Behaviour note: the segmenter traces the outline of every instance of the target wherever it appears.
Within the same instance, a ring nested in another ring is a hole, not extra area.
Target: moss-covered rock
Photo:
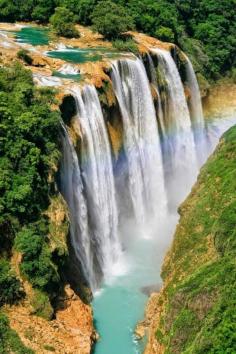
[[[33,295],[31,298],[31,303],[32,309],[31,313],[43,318],[47,320],[49,320],[52,318],[54,311],[49,300],[49,299],[48,295],[39,290],[35,290],[33,291]]]

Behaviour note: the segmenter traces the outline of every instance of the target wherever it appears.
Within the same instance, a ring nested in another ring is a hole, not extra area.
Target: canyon
[[[147,294],[141,290],[161,286],[160,269],[164,254],[170,245],[178,218],[178,207],[188,195],[197,179],[198,172],[214,149],[222,133],[235,123],[235,85],[223,82],[204,93],[202,110],[201,96],[196,77],[190,60],[177,46],[134,32],[129,33],[137,44],[139,51],[138,57],[131,53],[119,53],[99,36],[80,26],[81,39],[58,39],[43,45],[27,44],[19,38],[25,24],[12,25],[0,24],[1,64],[8,64],[16,59],[18,51],[23,48],[27,50],[33,61],[28,67],[32,72],[35,83],[40,87],[50,87],[56,90],[57,103],[52,109],[60,109],[62,118],[61,126],[62,158],[59,166],[56,184],[65,201],[58,199],[57,206],[62,213],[50,214],[58,227],[66,221],[70,236],[69,245],[71,263],[69,267],[69,284],[65,288],[65,296],[57,303],[56,318],[50,321],[35,317],[29,309],[28,303],[6,309],[12,326],[19,334],[23,342],[38,353],[46,352],[42,328],[50,339],[47,344],[54,347],[57,353],[89,353],[98,336],[93,327],[93,315],[96,329],[101,337],[95,346],[94,353],[99,354],[141,353],[146,345],[144,333],[149,333],[145,354],[163,352],[154,335],[158,324],[160,307],[158,303],[161,294],[151,294],[147,308],[145,321],[138,326],[136,333],[143,340],[138,340],[134,334],[135,324],[143,317]],[[32,322],[35,331],[31,336],[35,338],[33,346],[27,333],[32,330]],[[33,291],[24,281],[25,293]],[[87,58],[75,59],[75,55],[82,54]],[[89,303],[92,298],[93,314]],[[225,102],[225,94],[230,92]]]

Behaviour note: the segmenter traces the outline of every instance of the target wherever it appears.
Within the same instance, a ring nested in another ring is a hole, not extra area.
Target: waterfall
[[[70,237],[73,248],[82,268],[84,276],[88,283],[92,288],[95,281],[94,269],[93,268],[91,250],[91,244],[89,236],[88,222],[87,205],[84,195],[84,191],[77,154],[64,125],[62,125],[63,130],[62,141],[62,158],[60,170],[61,192],[68,204],[70,215]]]
[[[120,259],[121,251],[119,235],[118,215],[120,220],[124,220],[130,207],[122,198],[127,193],[131,202],[133,215],[142,235],[148,236],[151,231],[158,233],[167,214],[167,202],[170,207],[175,207],[186,195],[197,176],[197,162],[195,142],[200,144],[199,134],[205,132],[199,91],[190,61],[186,66],[188,84],[192,93],[190,104],[192,123],[184,93],[184,89],[176,65],[169,52],[159,49],[152,49],[158,60],[157,70],[150,55],[148,55],[148,71],[153,90],[151,88],[143,62],[139,59],[121,59],[111,64],[111,79],[123,125],[123,148],[126,173],[122,174],[121,183],[117,183],[119,176],[114,177],[111,148],[106,125],[95,86],[87,85],[80,89],[77,85],[71,89],[76,105],[76,115],[73,122],[78,128],[80,136],[78,143],[79,148],[77,152],[64,125],[63,129],[63,157],[61,167],[61,190],[68,204],[70,213],[70,232],[72,244],[86,279],[93,292],[98,288],[101,282],[108,279]],[[121,201],[118,214],[116,188]],[[152,91],[157,99],[154,106]]]
[[[112,162],[110,145],[100,104],[96,90],[93,86],[85,86],[82,92],[78,89],[73,89],[73,94],[76,100],[77,112],[77,118],[81,131],[82,136],[81,143],[81,167],[88,210],[88,214],[90,229],[90,235],[92,246],[94,268],[97,274],[101,272],[105,279],[109,276],[113,266],[117,259],[119,254],[118,221],[118,215],[116,203],[115,189]]]
[[[148,220],[154,217],[157,220],[161,220],[165,214],[166,210],[166,200],[161,151],[156,119],[154,106],[147,76],[144,66],[141,60],[123,59],[112,64],[112,68],[111,77],[115,94],[118,102],[122,118],[124,129],[124,147],[128,162],[129,182],[129,188],[135,216],[136,220],[139,225],[147,225]]]
[[[197,175],[197,161],[196,152],[193,134],[191,127],[191,121],[187,104],[185,97],[184,90],[179,73],[175,63],[169,52],[165,50],[155,48],[151,51],[158,57],[158,63],[159,79],[165,87],[162,89],[161,96],[163,102],[164,122],[165,128],[163,142],[163,155],[165,175],[166,182],[168,186],[169,204],[171,207],[177,205],[185,198],[190,186],[194,183]]]
[[[155,90],[157,98],[157,113],[160,130],[161,135],[165,135],[165,131],[164,116],[161,103],[161,98],[158,86],[157,79],[157,75],[155,67],[152,59],[150,54],[148,53],[147,52],[148,65],[149,63],[150,76],[151,82]]]
[[[198,161],[200,166],[204,163],[206,154],[207,144],[207,138],[205,129],[205,125],[202,107],[199,87],[193,67],[190,61],[187,56],[185,56],[186,60],[185,69],[186,67],[186,81],[191,93],[190,98],[189,106],[194,136],[195,143],[197,152]]]
[[[63,129],[64,133],[63,140],[63,159],[61,169],[61,177],[62,193],[69,206],[70,214],[70,229],[71,241],[77,257],[83,269],[84,275],[90,286],[93,292],[97,289],[101,281],[107,279],[111,273],[114,265],[118,259],[120,251],[118,235],[118,216],[116,204],[115,189],[110,146],[103,116],[96,90],[93,86],[85,86],[82,93],[79,88],[74,88],[72,92],[76,102],[77,110],[76,122],[79,125],[81,133],[81,153],[80,164],[77,154],[65,128]]]

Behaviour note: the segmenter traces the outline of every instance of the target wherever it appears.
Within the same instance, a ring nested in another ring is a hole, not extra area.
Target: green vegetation
[[[44,345],[44,349],[48,351],[55,352],[55,348],[52,346],[48,345]]]
[[[55,175],[60,156],[60,146],[59,142],[60,130],[60,112],[51,110],[51,105],[55,103],[54,93],[50,88],[38,89],[34,86],[31,72],[27,70],[18,62],[8,67],[0,67],[0,205],[0,240],[1,244],[0,255],[0,306],[6,303],[11,304],[21,299],[24,295],[20,281],[12,271],[10,259],[15,252],[20,252],[22,256],[19,266],[22,278],[28,280],[33,286],[32,306],[36,315],[49,319],[54,315],[51,303],[58,294],[63,284],[60,270],[67,256],[67,247],[66,243],[67,225],[57,226],[47,216],[53,201],[59,199],[55,190]],[[60,237],[57,243],[56,237]]]
[[[50,17],[50,22],[53,28],[57,35],[70,38],[75,37],[79,37],[79,33],[74,26],[76,22],[74,14],[71,11],[64,7],[57,7],[54,14]]]
[[[123,39],[125,40],[119,39],[117,39],[112,42],[113,47],[120,51],[129,52],[131,52],[135,54],[138,54],[138,47],[136,43],[131,39],[130,38],[128,39]]]
[[[72,12],[73,12],[76,17],[76,21],[84,25],[91,25],[91,19],[90,17],[94,9],[94,8],[98,2],[98,0],[59,0],[60,6],[63,6],[67,8]]]
[[[155,31],[155,32],[154,36],[163,41],[170,42],[174,42],[175,38],[175,36],[173,30],[167,27],[161,26]]]
[[[0,290],[1,288],[0,297],[0,305],[1,307],[4,303],[8,303],[11,304],[15,302],[23,296],[23,292],[20,288],[20,282],[16,277],[14,273],[11,269],[9,262],[5,259],[0,259]]]
[[[104,0],[99,2],[92,13],[91,18],[94,29],[103,35],[106,39],[115,39],[119,37],[122,33],[134,28],[133,18],[128,14],[125,8],[109,0]]]
[[[21,354],[32,354],[35,352],[34,351],[24,346],[16,332],[10,328],[9,323],[9,321],[5,314],[4,314],[0,312],[0,354],[6,354],[10,353]]]
[[[31,300],[31,305],[33,309],[33,311],[32,313],[47,320],[50,320],[52,317],[54,312],[47,295],[41,291],[35,289],[33,298]]]
[[[163,343],[166,349],[165,353],[193,353],[197,354],[212,353],[236,353],[236,317],[235,313],[236,295],[236,200],[235,192],[236,188],[236,171],[235,167],[236,155],[236,127],[232,127],[224,136],[217,151],[202,170],[198,182],[187,201],[180,207],[181,219],[175,236],[173,245],[164,263],[162,275],[167,286],[159,302],[165,305],[160,324],[156,334],[158,340]]]
[[[29,56],[29,51],[25,49],[20,49],[17,53],[17,57],[25,62],[26,64],[31,65],[33,61],[30,55]]]
[[[60,280],[57,270],[52,260],[52,256],[48,242],[47,237],[48,231],[48,225],[46,221],[42,217],[39,222],[32,223],[27,226],[22,228],[17,235],[15,241],[15,246],[18,251],[22,253],[23,258],[20,266],[22,274],[23,274],[29,279],[33,286],[42,290],[50,292],[57,286]]]

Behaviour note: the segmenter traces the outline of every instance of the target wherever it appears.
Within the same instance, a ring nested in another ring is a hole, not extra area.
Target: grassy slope
[[[165,353],[187,353],[191,354],[210,353],[236,353],[236,315],[235,311],[236,301],[236,171],[236,127],[232,127],[224,136],[217,150],[202,170],[198,181],[189,197],[180,208],[181,218],[176,233],[172,247],[167,256],[164,264],[162,273],[165,289],[160,302],[164,305],[159,327],[156,333],[157,340],[165,346]]]

